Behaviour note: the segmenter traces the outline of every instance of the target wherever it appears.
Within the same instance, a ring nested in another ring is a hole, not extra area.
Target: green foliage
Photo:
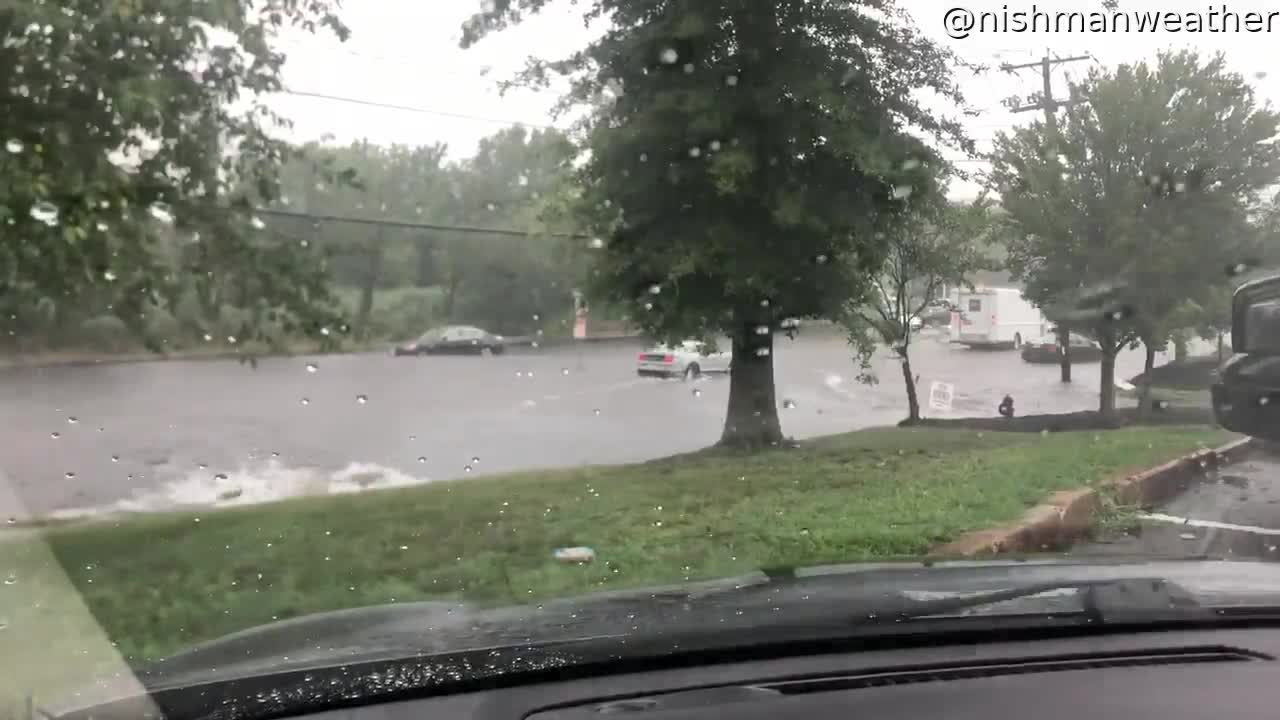
[[[329,0],[276,0],[272,2],[150,3],[74,0],[62,3],[12,2],[0,9],[0,85],[5,110],[0,119],[0,316],[12,321],[10,338],[41,328],[10,319],[26,317],[34,306],[53,303],[59,321],[112,314],[158,349],[161,339],[147,335],[149,314],[172,305],[187,277],[221,278],[234,273],[238,286],[225,302],[253,311],[254,321],[244,328],[244,337],[270,340],[272,326],[313,333],[340,322],[331,310],[320,264],[258,232],[249,209],[278,195],[278,169],[293,151],[269,132],[282,121],[262,101],[261,94],[279,90],[284,55],[271,47],[270,37],[286,27],[348,35]]]
[[[541,328],[539,318],[572,306],[572,291],[585,273],[580,263],[572,262],[563,240],[551,234],[571,232],[572,220],[555,210],[557,200],[565,195],[573,149],[562,133],[509,128],[483,140],[474,158],[447,164],[445,146],[383,148],[364,141],[345,147],[309,147],[305,159],[285,168],[288,203],[279,209],[369,222],[322,221],[315,223],[288,216],[270,219],[271,228],[283,236],[304,240],[319,253],[327,252],[332,280],[340,288],[356,288],[359,292],[350,307],[358,335],[416,336],[434,323],[446,321],[473,324],[504,334],[532,334]],[[406,306],[392,317],[377,318],[376,295],[407,286],[439,289],[439,302]],[[394,226],[396,222],[524,231],[526,236]]]
[[[1139,339],[1158,346],[1199,308],[1220,316],[1221,291],[1232,281],[1225,269],[1253,255],[1257,246],[1251,214],[1263,190],[1280,180],[1280,144],[1276,140],[1280,116],[1255,100],[1253,91],[1240,75],[1227,71],[1221,55],[1205,60],[1190,52],[1163,53],[1155,64],[1123,65],[1113,71],[1096,69],[1070,92],[1082,102],[1070,106],[1061,125],[1061,138],[1053,138],[1042,123],[997,136],[991,181],[1008,213],[1002,228],[1009,252],[1008,267],[1027,284],[1027,294],[1055,320],[1063,321],[1099,339],[1108,355]],[[1102,409],[1110,408],[1114,384],[1105,376],[1102,381]],[[1106,376],[1112,365],[1104,361],[1101,372]]]
[[[564,104],[593,108],[584,128],[585,148],[577,210],[601,243],[591,285],[592,296],[628,308],[635,323],[653,336],[669,340],[728,332],[734,341],[735,368],[725,442],[753,433],[752,443],[780,440],[772,386],[770,335],[757,330],[778,327],[789,318],[834,317],[848,297],[860,295],[888,249],[881,233],[894,227],[912,204],[938,195],[936,179],[945,162],[911,131],[969,148],[956,122],[933,115],[918,100],[925,91],[963,105],[950,73],[964,62],[922,37],[890,0],[714,0],[655,4],[646,0],[595,0],[583,11],[587,19],[608,17],[612,25],[602,38],[564,60],[533,62],[517,81],[537,84],[553,74],[570,75],[573,89]],[[497,0],[464,26],[464,46],[543,8],[544,0]]]
[[[968,205],[921,205],[902,223],[885,233],[888,248],[883,265],[872,277],[871,287],[861,295],[847,301],[840,317],[860,368],[859,379],[869,384],[878,380],[871,372],[872,359],[883,345],[891,347],[904,364],[910,419],[919,420],[919,407],[909,363],[909,348],[913,334],[911,319],[919,316],[944,285],[963,285],[973,272],[991,267],[986,247],[991,221],[988,203],[984,197]]]

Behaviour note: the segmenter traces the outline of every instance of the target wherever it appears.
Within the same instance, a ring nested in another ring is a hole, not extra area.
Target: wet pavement
[[[254,369],[233,361],[178,361],[80,367],[0,370],[0,437],[6,438],[0,468],[15,497],[0,513],[19,518],[96,509],[156,510],[187,504],[237,504],[311,493],[338,492],[537,468],[640,461],[706,447],[720,438],[729,386],[725,378],[709,377],[690,383],[636,377],[634,366],[638,343],[614,343],[513,352],[503,357],[395,358],[379,354],[265,359]],[[777,393],[784,433],[802,438],[895,423],[905,416],[906,403],[898,364],[885,352],[875,360],[881,384],[860,385],[847,344],[836,332],[807,330],[797,341],[779,337],[775,354]],[[1098,365],[1078,365],[1074,385],[1057,383],[1057,366],[1027,364],[1014,352],[975,351],[949,344],[942,333],[928,331],[913,344],[912,358],[927,416],[939,417],[992,416],[1005,393],[1014,396],[1019,414],[1089,410],[1097,406]],[[928,410],[929,386],[936,380],[955,386],[951,411]],[[1127,351],[1118,362],[1119,378],[1141,371],[1141,353]]]
[[[1204,556],[1229,559],[1255,559],[1280,561],[1280,454],[1268,450],[1212,472],[1202,481],[1194,483],[1172,500],[1140,516],[1140,526],[1137,530],[1078,545],[1071,552],[1076,555]]]

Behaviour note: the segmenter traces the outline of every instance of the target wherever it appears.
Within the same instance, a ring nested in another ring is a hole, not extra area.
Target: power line
[[[538,233],[506,228],[494,228],[389,220],[347,217],[343,216],[323,215],[274,209],[260,208],[254,212],[260,215],[291,218],[307,220],[313,223],[326,222],[338,222],[361,225],[454,232],[468,234],[483,234],[513,237],[528,237],[532,236],[574,239],[590,239],[591,236],[572,233],[546,232]]]
[[[388,109],[474,121],[483,122],[507,126],[512,125],[559,131],[563,130],[552,125],[526,122],[507,119],[502,119],[400,104],[361,99],[323,93],[285,88],[282,92],[293,96],[325,100]]]

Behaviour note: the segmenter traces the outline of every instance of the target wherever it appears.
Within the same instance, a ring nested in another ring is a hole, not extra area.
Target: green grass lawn
[[[118,662],[117,651],[135,662],[243,628],[297,615],[363,605],[446,598],[493,604],[535,602],[541,598],[729,575],[762,567],[870,560],[926,554],[931,547],[969,531],[1012,520],[1051,491],[1079,487],[1226,440],[1226,434],[1202,426],[1040,435],[928,429],[870,430],[806,442],[799,447],[745,455],[715,450],[640,464],[534,472],[335,497],[311,498],[220,512],[148,515],[91,526],[48,528],[0,542],[0,621],[0,665],[11,668],[0,689],[49,688],[74,669]],[[594,547],[598,559],[591,565],[567,566],[552,561],[554,548],[581,545]]]

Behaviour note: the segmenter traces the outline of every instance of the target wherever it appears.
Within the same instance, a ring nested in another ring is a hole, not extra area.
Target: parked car
[[[395,356],[415,356],[439,354],[502,354],[505,350],[505,340],[502,336],[494,334],[479,328],[467,326],[451,326],[431,330],[416,340],[397,346],[392,350]]]
[[[945,327],[950,324],[951,320],[952,307],[950,302],[946,300],[934,300],[924,307],[920,317],[925,325]]]
[[[1024,343],[1021,353],[1022,360],[1032,363],[1059,363],[1062,352],[1056,334],[1049,334]],[[1099,362],[1102,358],[1102,349],[1100,344],[1085,337],[1072,333],[1069,338],[1070,342],[1070,354],[1072,362]]]
[[[637,372],[639,376],[695,378],[703,373],[727,373],[732,367],[732,351],[711,348],[705,343],[698,341],[686,341],[674,347],[659,345],[639,354],[637,362]]]

